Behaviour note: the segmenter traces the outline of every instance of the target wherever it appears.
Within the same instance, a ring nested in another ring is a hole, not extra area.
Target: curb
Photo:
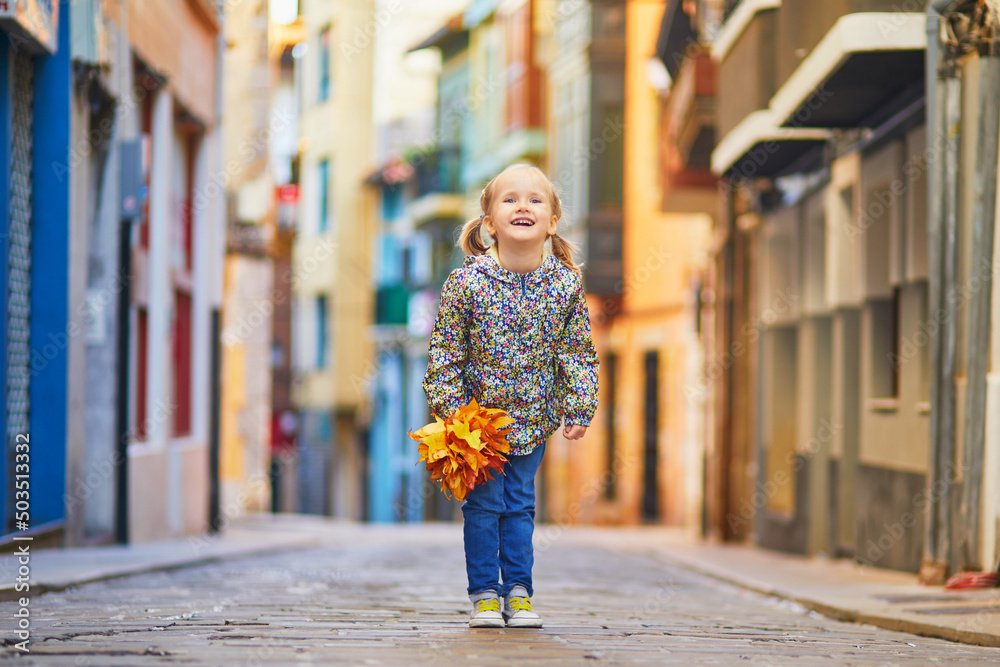
[[[169,571],[232,560],[262,556],[294,550],[320,546],[323,541],[317,538],[311,538],[298,543],[258,546],[252,547],[242,550],[219,554],[198,556],[188,559],[159,563],[138,565],[69,580],[49,583],[30,581],[30,597],[48,593],[64,591],[73,587],[135,575]],[[28,592],[18,592],[12,584],[0,586],[0,602],[16,601]]]
[[[727,570],[720,570],[700,562],[693,563],[668,552],[661,552],[661,556],[676,566],[763,595],[792,602],[812,611],[835,620],[871,625],[882,629],[947,640],[958,643],[990,647],[1000,647],[1000,635],[960,629],[907,619],[863,612],[858,610],[833,605],[810,598],[801,597],[779,589],[750,582]]]

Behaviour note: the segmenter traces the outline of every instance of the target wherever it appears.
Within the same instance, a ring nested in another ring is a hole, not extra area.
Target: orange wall
[[[157,71],[168,76],[168,84],[180,103],[207,125],[214,123],[213,112],[215,98],[216,56],[216,40],[218,29],[199,7],[207,7],[206,0],[127,0],[128,39],[140,58]],[[118,2],[105,2],[104,10],[111,20],[121,25],[121,14]]]
[[[664,8],[663,2],[627,3],[626,16],[623,273],[625,289],[622,315],[612,323],[610,345],[619,355],[621,369],[617,390],[619,422],[618,441],[629,457],[622,486],[622,511],[624,520],[638,521],[641,503],[645,425],[645,353],[659,352],[657,413],[659,522],[678,526],[687,523],[697,497],[690,497],[689,477],[699,472],[692,468],[685,448],[696,428],[690,419],[687,387],[693,383],[688,364],[695,351],[693,287],[704,273],[710,226],[710,216],[663,213],[658,151],[660,99],[646,77],[646,63],[654,54]]]
[[[556,525],[542,529],[541,544],[558,536],[561,526],[574,523],[635,524],[641,520],[645,436],[645,353],[658,351],[658,490],[659,523],[693,527],[700,512],[700,493],[694,490],[701,477],[700,467],[691,461],[702,456],[699,425],[692,419],[689,389],[697,383],[690,370],[698,343],[693,329],[695,314],[692,286],[705,272],[711,218],[707,215],[683,215],[662,213],[658,166],[659,98],[645,77],[645,63],[653,54],[664,7],[663,3],[627,3],[626,28],[623,262],[624,290],[622,308],[602,312],[603,300],[588,298],[594,340],[601,360],[601,403],[585,439],[568,443],[557,434],[550,439],[545,457],[546,519]],[[615,461],[608,462],[607,431],[610,391],[607,360],[612,353],[617,357],[615,392]],[[615,498],[607,499],[603,491],[612,476],[616,487]]]

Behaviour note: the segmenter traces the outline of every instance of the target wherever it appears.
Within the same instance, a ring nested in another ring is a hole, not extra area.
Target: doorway
[[[641,510],[641,518],[644,523],[654,523],[659,521],[660,517],[658,485],[658,465],[659,401],[658,381],[659,373],[659,351],[648,351],[644,356],[645,397],[644,410],[643,484]]]

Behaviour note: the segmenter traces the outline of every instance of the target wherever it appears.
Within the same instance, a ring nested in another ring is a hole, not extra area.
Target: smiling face
[[[488,213],[483,220],[483,224],[489,234],[498,240],[500,246],[509,249],[527,249],[537,246],[540,253],[547,237],[556,233],[558,218],[553,209],[553,195],[550,185],[544,177],[534,169],[521,167],[508,170],[498,176],[494,185],[494,197]]]

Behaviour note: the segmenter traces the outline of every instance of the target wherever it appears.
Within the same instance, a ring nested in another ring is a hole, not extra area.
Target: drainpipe
[[[995,102],[1000,96],[1000,42],[989,38],[979,44],[980,72],[978,99],[977,160],[975,178],[975,200],[973,214],[973,259],[972,264],[969,335],[963,452],[963,474],[962,527],[960,562],[961,569],[979,571],[980,567],[980,518],[985,430],[987,388],[986,377],[989,355],[992,285],[992,262],[997,191],[998,135],[1000,128],[1000,106]],[[977,289],[976,276],[981,280]]]
[[[947,575],[950,546],[949,531],[950,496],[953,475],[955,406],[955,301],[946,297],[954,292],[956,264],[957,188],[956,181],[960,90],[953,60],[940,66],[940,26],[943,12],[952,4],[950,0],[929,0],[927,4],[927,40],[925,64],[929,161],[928,170],[929,310],[940,323],[940,329],[931,338],[932,365],[930,426],[929,499],[920,581],[929,584],[942,584]]]

